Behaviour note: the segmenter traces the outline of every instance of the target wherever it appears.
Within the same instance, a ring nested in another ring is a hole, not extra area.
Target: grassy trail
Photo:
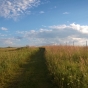
[[[5,88],[56,88],[52,83],[50,79],[51,79],[48,74],[48,72],[45,62],[44,55],[44,51],[46,51],[42,48],[40,48],[39,51],[35,52],[37,53],[32,54],[30,60],[26,62],[25,63],[22,67],[21,65],[21,67],[17,73],[15,78],[12,79],[10,83],[8,83],[8,87]]]

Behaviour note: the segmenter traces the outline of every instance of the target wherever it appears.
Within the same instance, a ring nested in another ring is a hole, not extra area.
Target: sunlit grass
[[[25,88],[26,85],[26,88],[35,88],[32,86],[35,86],[37,88],[41,88],[41,86],[43,86],[42,88],[55,88],[57,87],[52,84],[54,84],[58,86],[58,88],[87,88],[88,86],[88,49],[87,47],[75,46],[46,46],[48,47],[38,48],[31,47],[13,48],[0,48],[0,88],[7,88],[14,87],[12,88],[18,87]],[[53,83],[51,84],[52,83],[48,80],[51,80],[51,78]],[[18,84],[19,85],[14,85],[14,83]],[[48,75],[48,70],[49,72],[50,75]],[[51,76],[52,78],[49,77]],[[30,86],[29,84],[30,81]],[[10,84],[11,82],[11,86]],[[18,82],[20,83],[17,83]]]
[[[24,47],[22,48],[0,48],[0,88],[4,88],[4,87],[11,79],[17,72],[23,64],[25,64],[26,61],[30,60],[30,57],[32,53],[36,52],[37,49],[35,48]]]
[[[58,88],[87,88],[88,86],[88,52],[87,47],[71,46],[47,46],[46,49],[45,55],[47,63],[48,69],[50,72],[51,77],[52,75],[53,81],[54,83],[58,85]]]
[[[45,52],[45,48],[32,47],[28,48],[30,47],[24,47],[20,48],[1,48],[0,51],[0,88],[57,88],[52,84],[50,76],[48,74],[48,70],[46,64],[44,53]]]

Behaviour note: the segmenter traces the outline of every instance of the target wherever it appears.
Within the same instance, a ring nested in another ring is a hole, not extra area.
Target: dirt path
[[[38,51],[32,55],[31,54],[31,58],[30,61],[26,62],[25,65],[24,64],[21,68],[21,70],[19,70],[18,75],[12,83],[11,82],[7,88],[56,88],[51,82],[50,77],[49,77],[47,68],[45,63],[44,54],[44,48],[40,48],[39,51]]]

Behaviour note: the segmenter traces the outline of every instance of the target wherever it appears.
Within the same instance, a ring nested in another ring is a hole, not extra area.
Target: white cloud
[[[17,33],[22,35],[20,36],[24,36],[24,38],[29,40],[29,45],[43,45],[58,44],[66,44],[67,41],[67,43],[72,45],[74,40],[75,45],[86,45],[86,41],[88,41],[88,34],[87,30],[88,26],[82,25],[84,26],[77,24],[73,23],[69,25],[64,25],[66,24],[62,25],[58,25],[50,26],[47,28],[46,29],[42,28],[39,30],[24,31],[19,32]],[[86,32],[85,30],[86,28]]]
[[[0,15],[1,17],[10,18],[15,18],[21,15],[22,14],[23,14],[27,13],[27,9],[29,13],[30,12],[29,9],[33,7],[38,5],[40,1],[41,0],[1,0],[0,3]]]
[[[82,26],[79,24],[71,23],[73,24],[67,25],[63,24],[65,25],[58,25],[50,26],[51,29],[57,29],[59,30],[64,29],[68,29],[66,28],[71,29],[78,31],[82,33],[88,34],[88,26],[86,25],[82,25]]]
[[[4,31],[7,31],[8,29],[4,27],[1,27],[0,29]]]
[[[18,37],[6,38],[0,38],[0,42],[1,42],[0,46],[6,46],[4,47],[9,46],[17,46],[20,41],[22,38],[23,37],[16,36]]]
[[[69,14],[69,12],[65,12],[62,14]]]
[[[10,40],[6,40],[5,39],[4,44],[11,45],[14,43]]]
[[[12,39],[8,38],[6,39],[0,39],[0,42],[2,42],[3,47],[5,45],[7,45],[8,46],[13,44],[13,43]],[[2,44],[0,44],[0,45],[1,45]]]
[[[49,28],[54,29],[56,29],[61,30],[65,28],[69,28],[69,26],[68,26],[64,24],[65,25],[57,25],[49,26]]]
[[[86,25],[81,26],[81,25],[73,23],[74,24],[70,24],[70,27],[76,30],[77,30],[82,33],[88,34],[88,26]]]
[[[72,23],[72,24],[66,25],[65,23],[64,25],[53,25],[53,26],[50,26],[45,28],[40,28],[39,30],[30,30],[30,31],[18,31],[16,32],[16,36],[15,36],[11,38],[11,36],[7,36],[7,38],[5,38],[6,36],[3,37],[2,34],[0,33],[0,36],[1,36],[0,39],[1,44],[0,45],[2,44],[2,45],[7,45],[8,46],[8,45],[21,45],[22,44],[22,45],[30,45],[30,46],[36,46],[36,45],[39,46],[39,45],[58,45],[58,44],[66,44],[67,41],[67,44],[70,44],[71,45],[73,44],[73,40],[75,45],[86,45],[86,41],[88,41],[88,26],[86,25],[75,24],[75,23]],[[10,37],[9,39],[8,37]],[[86,31],[85,30],[86,30]]]
[[[41,14],[46,13],[43,11],[38,12]]]

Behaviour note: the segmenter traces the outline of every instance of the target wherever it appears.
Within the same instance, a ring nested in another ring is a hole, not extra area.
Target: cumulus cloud
[[[0,16],[6,18],[15,18],[21,15],[22,14],[24,14],[28,12],[26,11],[30,12],[29,9],[35,6],[39,5],[40,0],[0,0]]]
[[[0,29],[4,31],[7,31],[8,29],[4,27],[1,27]]]
[[[57,30],[64,29],[72,29],[78,31],[82,33],[88,34],[88,26],[86,25],[82,25],[82,26],[79,24],[71,23],[73,24],[67,25],[59,25],[55,26],[57,25],[51,26],[49,27],[53,29],[59,29]]]
[[[69,45],[73,45],[73,41],[74,43],[74,45],[86,45],[86,41],[88,41],[88,27],[87,25],[83,25],[72,23],[73,24],[65,25],[66,24],[62,25],[55,25],[44,28],[42,28],[38,30],[22,31],[16,31],[16,36],[15,36],[11,38],[7,38],[3,37],[1,38],[0,36],[0,43],[1,41],[3,45],[15,45],[13,44],[18,45],[22,45],[20,44],[25,45],[35,46],[46,45],[57,45],[61,44],[66,45],[66,43]]]
[[[82,25],[76,24],[72,23],[74,24],[70,24],[71,28],[72,28],[79,31],[79,32],[83,33],[88,34],[88,26],[86,25],[80,26]]]
[[[37,30],[25,31],[17,32],[18,34],[22,34],[20,35],[25,37],[24,38],[28,39],[30,41],[29,45],[47,45],[56,44],[54,45],[59,44],[66,44],[66,42],[69,44],[73,44],[73,40],[75,44],[78,45],[85,45],[87,40],[88,40],[88,31],[87,33],[88,29],[88,26],[84,25],[82,25],[82,26],[78,24],[73,23],[69,25],[64,25],[66,24],[62,25],[56,25],[50,26],[46,29],[42,29],[44,28]]]

